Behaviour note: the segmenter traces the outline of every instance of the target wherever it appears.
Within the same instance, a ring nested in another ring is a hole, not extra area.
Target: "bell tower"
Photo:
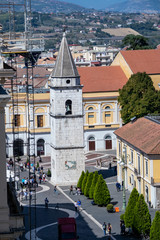
[[[84,142],[83,119],[82,94],[82,87],[83,87],[80,83],[80,77],[76,67],[68,45],[66,37],[64,32],[61,43],[58,56],[55,67],[50,77],[50,101],[51,109],[50,107],[51,129],[51,169],[52,175],[51,180],[54,184],[65,185],[76,184],[82,171],[85,169],[84,158]]]

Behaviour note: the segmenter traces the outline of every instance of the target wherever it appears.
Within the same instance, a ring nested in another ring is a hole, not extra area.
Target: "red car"
[[[58,221],[58,240],[77,240],[78,238],[77,234],[76,223],[75,218],[59,218]]]

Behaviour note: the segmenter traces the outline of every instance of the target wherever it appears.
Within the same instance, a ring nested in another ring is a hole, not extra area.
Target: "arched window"
[[[105,139],[105,149],[112,149],[112,140],[111,136],[106,136]]]
[[[92,135],[91,138],[90,136],[88,140],[89,144],[89,151],[94,151],[95,149],[95,139]]]
[[[23,156],[24,154],[24,141],[21,139],[16,139],[13,143],[13,150],[14,156]]]
[[[106,106],[105,109],[110,109],[110,106]]]
[[[45,151],[44,146],[45,141],[43,139],[39,139],[37,142],[37,156],[44,155],[45,155]]]
[[[93,110],[93,107],[89,107],[88,110]]]
[[[71,100],[67,100],[65,104],[66,112],[65,114],[67,115],[72,114],[72,101]]]

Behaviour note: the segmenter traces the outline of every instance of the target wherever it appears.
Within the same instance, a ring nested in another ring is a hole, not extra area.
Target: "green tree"
[[[90,173],[89,174],[87,179],[87,183],[86,183],[84,191],[84,194],[87,198],[89,195],[89,190],[91,186],[93,178],[93,172],[92,172]]]
[[[134,216],[133,227],[133,231],[138,235],[148,236],[150,232],[151,224],[151,216],[150,216],[148,207],[144,199],[144,196],[141,194],[138,199],[138,200],[134,209]]]
[[[81,189],[82,193],[84,193],[85,186],[87,182],[88,174],[89,174],[88,170],[87,170],[83,179]]]
[[[98,171],[95,171],[93,177],[92,183],[89,191],[89,198],[92,199],[93,199],[94,192],[95,188],[98,178],[99,174],[98,176]]]
[[[125,212],[124,219],[126,228],[127,227],[132,227],[134,219],[134,210],[136,203],[138,200],[139,194],[136,188],[133,188],[133,189],[130,195],[127,206]]]
[[[125,36],[123,40],[122,41],[123,46],[129,46],[128,49],[129,50],[147,49],[151,48],[150,46],[149,48],[148,39],[140,35],[136,35],[130,34],[126,36]]]
[[[153,83],[150,77],[144,72],[145,73],[138,73],[134,74],[129,78],[128,82],[124,85],[122,89],[119,90],[119,94],[118,101],[121,106],[121,116],[123,120],[124,124],[130,121],[130,119],[136,116],[138,118],[142,117],[148,114],[156,114],[160,113],[160,91],[155,90]]]
[[[77,187],[80,188],[82,187],[82,184],[85,174],[83,170],[77,184]]]
[[[150,240],[160,240],[160,211],[156,211],[155,215],[155,219],[154,217],[152,224],[150,231]]]
[[[108,189],[107,185],[104,179],[103,180],[103,176],[100,174],[98,178],[98,180],[95,188],[94,195],[94,201],[97,205],[101,206],[105,206],[110,203],[110,193]]]

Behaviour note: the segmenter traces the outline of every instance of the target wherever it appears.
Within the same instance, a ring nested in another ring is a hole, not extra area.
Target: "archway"
[[[111,136],[106,136],[105,139],[105,149],[112,149],[112,140]]]
[[[13,152],[14,156],[23,156],[24,154],[24,141],[22,139],[18,139],[14,141],[13,144]]]
[[[39,139],[37,142],[37,156],[44,155],[45,155],[45,151],[44,146],[45,141],[43,139]]]
[[[95,149],[95,138],[93,137],[91,137],[88,139],[89,143],[89,151],[94,151]]]

